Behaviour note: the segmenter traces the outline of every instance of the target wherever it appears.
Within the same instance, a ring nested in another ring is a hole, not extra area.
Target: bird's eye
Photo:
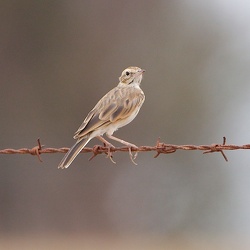
[[[127,71],[125,73],[127,76],[131,73]]]

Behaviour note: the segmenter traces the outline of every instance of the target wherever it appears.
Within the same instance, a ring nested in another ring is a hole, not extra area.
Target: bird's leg
[[[104,143],[107,148],[108,146],[108,150],[107,157],[109,157],[110,160],[115,164],[117,163],[113,160],[113,156],[111,150],[110,152],[110,148],[114,147],[111,143],[106,140],[101,136],[97,136],[98,139]]]
[[[110,147],[114,147],[111,143],[106,140],[101,136],[97,136],[96,138],[97,138],[105,144],[105,146]]]
[[[139,149],[138,148],[136,145],[130,143],[118,138],[113,136],[114,135],[106,134],[108,138],[109,138],[116,141],[120,142],[120,143],[125,145],[129,147],[129,153],[131,161],[136,165],[138,164],[134,161],[136,158],[138,153],[137,150],[133,156],[131,148]]]

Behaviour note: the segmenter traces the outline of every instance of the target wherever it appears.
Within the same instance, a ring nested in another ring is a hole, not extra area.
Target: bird
[[[119,84],[111,90],[99,100],[92,110],[88,114],[81,125],[75,133],[73,137],[76,141],[76,142],[65,155],[58,166],[59,169],[63,169],[68,168],[73,161],[91,139],[96,138],[103,142],[109,149],[115,147],[103,137],[104,133],[110,139],[118,142],[129,147],[130,156],[131,160],[135,159],[136,155],[132,158],[131,148],[137,148],[137,146],[133,144],[113,136],[113,133],[120,128],[130,123],[137,115],[141,107],[145,100],[145,95],[140,86],[145,70],[134,66],[130,66],[124,70],[119,78]],[[109,155],[111,160],[115,163],[112,159],[112,155]]]

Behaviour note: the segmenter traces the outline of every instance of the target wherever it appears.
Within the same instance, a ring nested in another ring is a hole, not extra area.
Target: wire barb
[[[39,144],[31,149],[30,150],[30,154],[32,155],[36,155],[41,163],[42,162],[43,162],[40,155],[41,153],[41,151],[44,146],[45,145],[41,145],[40,141],[40,137],[39,139],[38,137],[37,142]]]
[[[93,154],[89,159],[90,162],[93,158],[95,158],[98,154],[102,154],[101,153],[99,150],[100,146],[99,145],[95,145],[93,148]]]
[[[156,147],[157,154],[153,157],[156,158],[161,154],[163,153],[164,154],[174,153],[177,149],[173,147],[175,146],[171,145],[168,145],[164,143],[161,143],[160,140],[160,136],[157,140],[156,144],[155,148]]]
[[[222,149],[217,148],[219,147],[227,145],[226,144],[226,138],[224,135],[223,140],[223,144],[221,145],[217,144],[213,144],[211,145],[211,149],[208,150],[203,152],[203,154],[211,153],[216,152],[220,152],[224,158],[226,162],[227,161],[228,163],[228,159]]]

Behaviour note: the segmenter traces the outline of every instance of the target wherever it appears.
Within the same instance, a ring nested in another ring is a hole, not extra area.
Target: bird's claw
[[[129,147],[129,152],[130,158],[132,162],[134,165],[139,165],[133,160],[135,160],[138,154],[137,150],[133,156],[133,154],[131,148],[132,150],[132,147],[134,148],[138,148],[135,146],[133,146],[131,147]]]
[[[116,148],[111,144],[109,145],[104,145],[108,148],[108,152],[105,154],[107,154],[107,158],[109,158],[112,163],[116,164],[116,163],[113,159],[113,155],[111,151],[111,148]]]

